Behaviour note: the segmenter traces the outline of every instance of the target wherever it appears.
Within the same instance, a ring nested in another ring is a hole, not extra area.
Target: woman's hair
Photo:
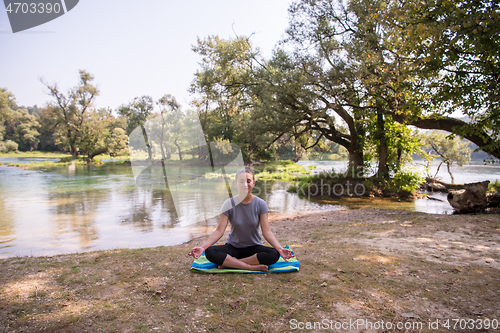
[[[237,180],[239,175],[243,173],[250,173],[252,175],[253,181],[255,181],[255,177],[254,172],[251,168],[247,167],[240,169],[236,172],[235,179],[236,182]]]

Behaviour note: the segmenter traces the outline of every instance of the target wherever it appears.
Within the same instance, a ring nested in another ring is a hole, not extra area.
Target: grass
[[[10,162],[4,163],[0,163],[5,165],[19,167],[26,169],[43,169],[55,167],[67,166],[73,163],[76,165],[85,165],[89,163],[86,160],[85,156],[80,156],[76,158],[69,154],[61,153],[35,151],[33,152],[0,153],[0,157],[34,158],[41,158],[60,159],[57,161],[37,161],[29,163],[16,163]],[[100,165],[104,164],[109,165],[130,165],[129,156],[123,156],[97,155],[92,162],[94,165]],[[103,162],[103,160],[108,160],[112,159],[116,161]]]
[[[290,182],[298,181],[311,175],[311,170],[315,170],[316,166],[309,166],[305,167],[290,161],[275,161],[273,162],[268,162],[253,168],[255,172],[255,178],[259,181],[268,181],[272,180]],[[222,173],[206,173],[204,178],[222,178]],[[229,179],[234,179],[235,173],[228,174]]]
[[[332,153],[334,154],[324,153],[313,153],[307,157],[307,160],[312,160],[319,161],[323,160],[328,161],[343,161],[348,160],[348,156],[347,152],[344,154],[338,154]]]
[[[363,318],[373,321],[422,322],[445,318],[499,319],[500,284],[497,266],[491,266],[500,259],[497,248],[500,241],[500,215],[447,216],[385,210],[360,210],[356,211],[320,212],[274,218],[271,226],[280,241],[290,245],[301,262],[301,272],[288,274],[208,275],[188,271],[192,261],[186,254],[190,248],[205,241],[201,238],[181,246],[141,249],[121,249],[46,257],[11,258],[0,260],[0,330],[4,331],[140,332],[290,332],[292,322],[316,322],[325,318],[336,321]],[[400,247],[383,248],[383,244],[404,244]],[[475,259],[488,257],[491,265]],[[422,332],[437,332],[424,325]],[[468,246],[462,247],[451,239],[456,239]],[[488,252],[484,252],[485,244],[490,244]],[[436,245],[436,252],[427,252]],[[473,245],[484,249],[474,251]],[[441,261],[431,254],[439,254]]]
[[[70,156],[70,154],[58,152],[48,152],[36,151],[28,152],[30,151],[25,152],[20,151],[16,152],[10,152],[8,153],[0,152],[0,157],[15,157],[36,158],[62,158]]]

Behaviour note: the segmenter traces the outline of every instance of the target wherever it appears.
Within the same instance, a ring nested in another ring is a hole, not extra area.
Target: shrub
[[[419,172],[407,171],[398,171],[394,176],[393,180],[395,188],[399,191],[404,190],[402,191],[407,191],[413,193],[417,190],[419,186],[424,180],[423,176]]]
[[[14,152],[18,150],[18,144],[15,142],[11,140],[7,140],[5,143],[5,152]]]
[[[488,188],[487,192],[490,193],[500,192],[500,180],[497,179],[495,182],[491,182],[488,184]]]

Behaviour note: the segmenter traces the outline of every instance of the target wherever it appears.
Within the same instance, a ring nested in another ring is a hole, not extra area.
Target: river
[[[180,244],[194,238],[211,233],[218,221],[213,217],[218,214],[219,205],[214,196],[181,195],[173,200],[170,191],[154,187],[150,188],[138,186],[130,167],[118,166],[83,166],[73,169],[65,167],[35,170],[0,165],[0,257],[53,255],[64,253],[121,248],[136,248]],[[288,183],[257,181],[256,194],[268,203],[270,214],[289,214],[306,211],[369,207],[405,209],[432,213],[449,214],[453,209],[445,202],[433,201],[425,199],[402,201],[386,199],[346,198],[300,198],[296,193],[287,193]],[[476,163],[467,166],[453,169],[456,183],[500,179],[500,168],[499,164],[486,166]],[[316,165],[316,171],[327,170],[344,171],[347,162],[321,161],[303,161],[302,165]],[[32,163],[30,158],[0,158],[0,162]],[[215,189],[219,184],[207,182],[204,186]],[[445,168],[440,173],[447,182]],[[178,171],[189,173],[189,168],[184,168]]]

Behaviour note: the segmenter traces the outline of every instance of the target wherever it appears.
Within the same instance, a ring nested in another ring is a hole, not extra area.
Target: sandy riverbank
[[[464,215],[436,215],[396,210],[361,209],[357,210],[325,211],[271,217],[271,227],[280,241],[291,246],[301,263],[301,272],[288,274],[206,275],[190,272],[191,258],[186,255],[190,248],[204,241],[205,236],[179,246],[131,250],[127,249],[45,257],[25,257],[0,260],[0,332],[189,332],[290,332],[298,323],[315,322],[331,324],[363,319],[365,323],[389,322],[411,325],[420,332],[438,332],[428,327],[430,322],[450,320],[451,328],[437,331],[459,332],[459,325],[453,329],[453,319],[472,319],[475,326],[497,323],[500,328],[500,214]],[[367,328],[359,326],[354,329],[340,330],[356,332]],[[380,332],[382,329],[369,329],[365,332]]]

